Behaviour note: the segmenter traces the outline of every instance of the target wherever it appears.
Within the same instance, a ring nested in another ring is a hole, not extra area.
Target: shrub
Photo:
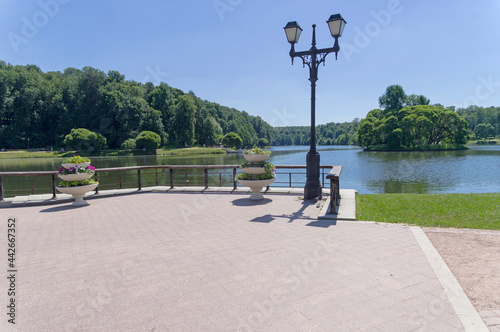
[[[143,148],[147,151],[151,152],[156,151],[156,150],[160,145],[161,141],[161,137],[157,134],[153,132],[149,131],[143,131],[137,136],[135,140],[136,148],[140,149],[144,149]]]
[[[241,137],[237,134],[233,132],[228,132],[224,137],[222,141],[222,143],[226,146],[230,148],[237,149],[241,148],[243,141]]]
[[[96,133],[84,128],[72,128],[70,134],[65,136],[64,143],[67,146],[76,150],[90,150],[99,151],[106,147],[107,140],[103,135]]]
[[[127,139],[121,144],[120,148],[123,149],[128,150],[132,150],[136,148],[136,140],[134,139]]]

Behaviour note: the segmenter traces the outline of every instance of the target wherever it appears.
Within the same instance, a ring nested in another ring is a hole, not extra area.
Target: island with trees
[[[398,85],[390,85],[379,99],[380,109],[374,109],[367,114],[366,118],[361,121],[357,134],[357,144],[367,150],[431,150],[464,149],[469,137],[468,132],[469,125],[465,119],[456,112],[445,108],[441,105],[430,105],[429,99],[421,95],[406,95],[402,87]]]

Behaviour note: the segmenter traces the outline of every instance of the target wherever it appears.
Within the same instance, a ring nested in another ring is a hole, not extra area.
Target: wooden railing
[[[340,202],[340,197],[339,180],[343,167],[339,165],[335,166],[333,166],[327,177],[330,181],[330,213],[333,214],[337,214],[337,210],[336,207]]]
[[[144,184],[152,182],[158,185],[158,170],[169,170],[169,182],[170,188],[175,188],[174,177],[175,172],[191,170],[203,170],[203,184],[205,189],[209,187],[209,170],[232,170],[232,185],[233,189],[237,189],[237,182],[235,179],[239,165],[150,165],[146,166],[135,166],[127,167],[105,168],[96,169],[96,182],[105,173],[124,172],[137,171],[137,182],[132,183],[133,186],[137,185],[138,190],[141,190]],[[7,177],[15,177],[40,176],[51,177],[51,183],[52,199],[56,199],[56,181],[60,181],[57,175],[58,171],[34,171],[32,172],[0,172],[0,201],[4,200],[5,193],[3,179]],[[338,198],[338,178],[343,166],[337,166],[326,165],[321,167],[322,186],[325,187],[325,177],[330,180],[331,188],[335,190],[330,190],[331,194],[335,192]],[[272,186],[279,186],[279,184],[287,184],[289,188],[296,182],[292,181],[292,175],[297,174],[305,175],[304,173],[290,172],[281,172],[278,174],[288,174],[288,182],[275,182]],[[276,165],[277,170],[288,169],[306,169],[306,165]],[[143,174],[148,170],[155,170],[155,181],[143,181]],[[122,176],[119,174],[118,179],[117,187],[122,188]],[[32,183],[32,193],[35,194],[35,180],[30,180]],[[331,179],[332,174],[338,174],[335,181]],[[219,172],[220,182],[222,186],[222,176]],[[186,172],[186,184],[189,183]],[[99,193],[99,186],[94,192]],[[326,173],[327,170],[331,170],[330,173]],[[159,174],[164,175],[164,171]]]

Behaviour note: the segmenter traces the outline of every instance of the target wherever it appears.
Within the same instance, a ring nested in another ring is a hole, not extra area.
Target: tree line
[[[30,147],[62,147],[74,145],[101,148],[136,148],[135,141],[143,131],[158,134],[162,146],[206,145],[211,146],[221,142],[234,148],[273,145],[310,145],[310,126],[272,127],[260,118],[238,110],[198,98],[192,91],[186,93],[163,82],[156,86],[150,82],[144,84],[127,80],[118,71],[103,72],[90,66],[81,69],[68,68],[61,72],[43,72],[36,65],[16,66],[0,61],[0,148],[13,149]],[[500,132],[500,107],[481,107],[475,106],[459,109],[433,104],[423,95],[406,95],[402,87],[395,85],[387,88],[385,93],[379,99],[380,109],[371,110],[362,121],[355,118],[352,122],[319,124],[316,129],[317,145],[359,145],[363,147],[384,146],[392,148],[414,148],[423,145],[449,143],[463,144],[468,138],[481,139],[497,136]]]
[[[496,137],[498,125],[498,110],[492,108],[485,110],[476,106],[465,109],[461,109],[456,112],[454,107],[445,108],[442,104],[431,104],[429,99],[422,95],[406,95],[401,85],[390,85],[379,99],[380,109],[375,109],[367,113],[366,118],[361,121],[357,134],[358,145],[366,149],[424,149],[447,145],[456,148],[466,143],[474,133],[472,129],[486,126],[488,134]],[[496,118],[496,123],[485,126],[477,123],[486,120],[494,123]],[[472,120],[476,119],[472,128],[465,118]]]
[[[329,123],[316,126],[316,141],[317,145],[357,145],[357,139],[356,135],[360,120],[357,118],[350,122],[338,123]],[[310,126],[289,126],[287,127],[275,127],[274,129],[275,135],[274,136],[273,145],[310,145]]]
[[[469,135],[472,140],[478,140],[492,138],[500,135],[500,107],[481,107],[473,105],[466,108],[459,108],[455,111],[464,118],[469,123]]]
[[[65,137],[70,134],[72,129],[86,129],[98,135],[96,141],[103,142],[102,135],[108,148],[118,148],[128,140],[135,139],[141,132],[150,131],[159,135],[163,146],[205,145],[210,146],[218,143],[229,133],[233,132],[241,138],[241,145],[250,147],[257,144],[260,138],[271,143],[273,139],[274,129],[259,117],[252,116],[247,113],[198,98],[192,91],[186,93],[163,82],[156,86],[149,82],[144,84],[128,80],[116,70],[105,73],[89,66],[82,69],[68,68],[61,72],[43,72],[36,65],[16,66],[0,61],[0,147],[8,149],[26,148],[29,144],[33,147],[65,147]]]

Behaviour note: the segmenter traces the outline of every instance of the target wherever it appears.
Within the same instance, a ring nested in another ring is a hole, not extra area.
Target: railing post
[[[171,189],[174,188],[174,169],[170,168],[169,170],[170,176],[170,185]]]
[[[206,168],[204,168],[204,177],[205,189],[209,188],[208,187],[208,169]]]
[[[222,187],[222,177],[220,172],[219,175],[219,187]]]
[[[122,186],[121,175],[119,175],[119,189],[122,189]]]
[[[138,169],[138,190],[140,191],[142,190],[141,175],[141,169]]]
[[[31,180],[32,186],[32,195],[36,194],[35,193],[35,189],[34,180]]]
[[[56,199],[56,193],[55,178],[55,174],[52,174],[52,191],[53,195],[52,198],[53,200]]]
[[[236,173],[236,168],[233,168],[233,190],[236,190],[237,188]]]
[[[336,207],[335,194],[334,181],[333,179],[330,179],[330,213],[334,214],[337,212],[335,211]]]
[[[4,199],[3,185],[3,181],[1,175],[0,178],[0,201],[3,201]]]
[[[290,189],[292,187],[291,183],[292,185],[292,174],[290,171],[289,176],[289,185]]]
[[[155,169],[155,177],[156,181],[155,179],[155,185],[158,186],[158,169]]]
[[[96,170],[95,175],[95,181],[98,182],[98,173]],[[95,190],[95,193],[98,194],[99,192],[99,186],[97,186]]]

